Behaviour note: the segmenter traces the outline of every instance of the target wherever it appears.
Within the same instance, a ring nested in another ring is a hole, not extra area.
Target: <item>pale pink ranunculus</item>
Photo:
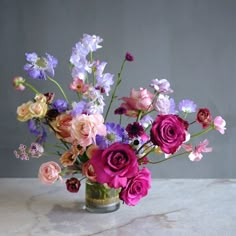
[[[42,183],[48,184],[52,184],[59,179],[61,179],[60,175],[61,169],[59,165],[55,162],[51,161],[49,162],[43,163],[40,167],[39,171],[38,176]]]
[[[102,115],[100,114],[92,114],[90,115],[80,114],[72,118],[71,133],[71,135],[76,141],[77,139],[77,143],[83,147],[86,147],[91,144],[95,142],[95,138],[97,134],[104,136],[106,135],[106,127],[104,124],[104,120]]]
[[[151,173],[148,169],[144,167],[143,169],[139,170],[139,172],[132,178],[128,180],[126,186],[123,188],[122,189],[120,193],[120,199],[124,201],[127,205],[131,206],[135,206],[140,200],[142,198],[148,194],[148,190],[150,189],[151,185]]]
[[[213,124],[214,122],[214,128],[220,132],[222,134],[224,134],[226,129],[226,121],[220,116],[216,116],[218,117],[215,117]]]
[[[121,100],[125,101],[121,105],[122,108],[125,108],[126,112],[124,113],[128,116],[135,117],[137,117],[139,111],[149,111],[153,109],[152,100],[153,102],[153,97],[154,95],[146,89],[145,88],[141,88],[138,90],[132,89],[130,95],[130,97],[122,97]]]

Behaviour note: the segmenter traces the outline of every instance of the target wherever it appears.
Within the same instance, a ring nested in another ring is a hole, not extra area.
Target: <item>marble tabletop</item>
[[[115,212],[103,214],[90,213],[85,210],[84,205],[84,183],[82,186],[80,192],[75,194],[67,192],[64,185],[58,182],[50,186],[40,183],[38,179],[12,179],[2,178],[0,181],[0,236],[36,236],[40,235],[53,236],[85,236],[89,235],[104,236],[126,236],[131,235],[140,236],[151,235],[190,236],[201,235],[214,236],[219,235],[221,236],[236,235],[236,179],[157,179],[152,181],[152,186],[148,196],[144,198],[134,207],[129,207],[122,204],[120,209]]]

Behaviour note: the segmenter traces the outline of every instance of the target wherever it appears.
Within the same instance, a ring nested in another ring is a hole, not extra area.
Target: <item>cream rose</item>
[[[31,101],[26,102],[28,103],[23,103],[22,105],[17,108],[17,119],[22,122],[24,122],[32,118],[32,115],[30,111],[29,112],[29,107],[34,103]]]
[[[32,103],[29,107],[29,110],[32,116],[33,117],[38,118],[42,118],[46,115],[48,108],[47,104],[42,102],[34,102],[36,103]]]

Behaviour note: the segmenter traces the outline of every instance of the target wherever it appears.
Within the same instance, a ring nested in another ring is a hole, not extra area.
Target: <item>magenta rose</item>
[[[151,173],[148,169],[144,167],[143,169],[139,171],[137,175],[132,178],[128,180],[126,187],[121,190],[120,195],[120,199],[124,201],[127,205],[131,206],[135,206],[140,200],[142,198],[148,194],[148,190],[150,189],[151,185]]]
[[[96,174],[96,181],[100,183],[107,183],[109,187],[117,188],[124,187],[127,183],[127,179],[132,177],[137,174],[138,170],[138,166],[137,157],[134,151],[130,145],[122,143],[115,143],[103,150],[95,150],[91,158],[90,162],[92,165]]]
[[[152,127],[150,133],[151,140],[153,144],[159,146],[163,152],[167,154],[174,154],[181,144],[185,141],[186,137],[186,130],[188,126],[187,122],[186,121],[175,115],[170,114],[168,115],[158,115],[152,125]]]

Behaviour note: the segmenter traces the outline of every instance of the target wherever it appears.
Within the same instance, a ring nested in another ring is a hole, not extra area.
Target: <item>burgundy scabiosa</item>
[[[47,53],[45,55],[47,56],[43,57],[39,57],[35,52],[31,53],[25,53],[25,56],[28,63],[27,62],[24,66],[24,70],[28,73],[28,75],[34,79],[41,79],[46,80],[48,75],[52,77],[53,77],[55,73],[54,70],[58,62],[56,58],[55,58],[51,55]]]
[[[128,52],[127,51],[125,57],[126,61],[132,62],[134,59],[134,58],[132,54]]]
[[[126,128],[127,133],[128,133],[129,138],[140,137],[145,133],[144,130],[143,126],[138,123],[140,122],[135,122],[132,124],[128,124]]]

